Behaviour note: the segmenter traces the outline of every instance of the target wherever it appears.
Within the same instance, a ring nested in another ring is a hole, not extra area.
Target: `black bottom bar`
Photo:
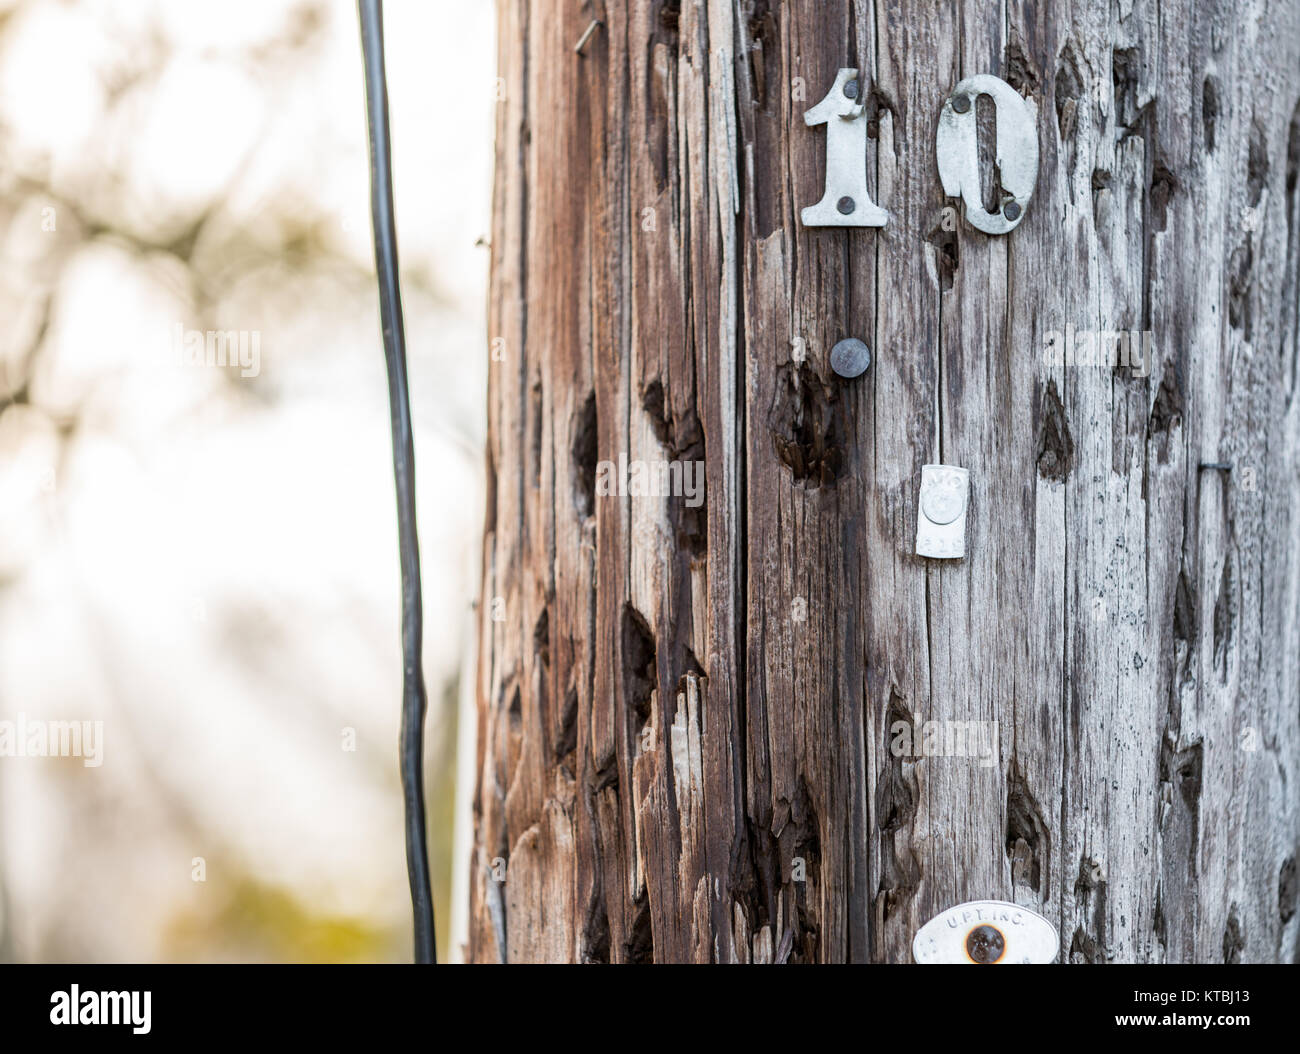
[[[93,1042],[111,1031],[131,1041],[220,1040],[279,1037],[340,1042],[418,1033],[434,1044],[442,1035],[479,1034],[505,1040],[513,1027],[531,1028],[538,1037],[572,1036],[575,1047],[588,1045],[579,1036],[649,1033],[681,1004],[674,1043],[689,1040],[696,1020],[703,1034],[734,1033],[736,1039],[758,1024],[771,1042],[787,1027],[792,1039],[836,1020],[865,1044],[890,1040],[902,1030],[915,1044],[950,1037],[995,1047],[1127,1035],[1225,1040],[1260,1030],[1289,1028],[1295,1017],[1295,975],[1279,968],[1227,966],[1126,966],[963,971],[882,966],[829,977],[807,970],[710,972],[685,981],[680,974],[659,984],[643,970],[636,978],[586,971],[580,984],[553,986],[529,978],[464,969],[431,974],[401,967],[61,966],[12,967],[0,972],[0,1005],[5,1039],[72,1037]],[[819,1045],[830,1037],[808,1035],[802,1041]]]

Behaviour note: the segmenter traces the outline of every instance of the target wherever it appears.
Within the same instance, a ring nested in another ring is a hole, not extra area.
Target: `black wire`
[[[414,951],[416,963],[436,963],[435,934],[428,861],[422,767],[426,696],[421,667],[422,631],[421,582],[415,507],[414,456],[394,217],[386,81],[383,49],[382,0],[358,0],[365,73],[369,143],[372,218],[384,348],[387,368],[398,518],[402,592],[403,698],[400,738],[400,763],[405,806],[406,854],[414,921]]]

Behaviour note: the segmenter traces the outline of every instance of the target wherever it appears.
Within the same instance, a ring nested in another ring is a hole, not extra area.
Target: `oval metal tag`
[[[1043,964],[1053,962],[1058,953],[1059,941],[1055,927],[1045,918],[1031,910],[1009,902],[985,900],[959,904],[949,908],[928,922],[917,931],[913,941],[914,958],[921,964]]]

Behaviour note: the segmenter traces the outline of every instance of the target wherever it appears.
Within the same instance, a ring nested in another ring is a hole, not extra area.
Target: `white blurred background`
[[[33,0],[0,6],[0,719],[103,721],[103,760],[0,757],[0,961],[406,961],[411,945],[396,752],[401,686],[398,559],[385,382],[369,221],[364,97],[355,5],[347,0]],[[484,329],[496,53],[489,0],[388,0],[385,16],[400,253],[413,391],[426,626],[428,792],[442,955],[448,948],[457,684],[479,563],[485,368]],[[257,362],[189,361],[176,332],[243,331]]]

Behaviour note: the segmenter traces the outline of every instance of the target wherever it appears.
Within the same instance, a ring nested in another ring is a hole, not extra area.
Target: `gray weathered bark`
[[[482,591],[479,764],[469,957],[476,960],[908,961],[915,928],[954,901],[1016,899],[1057,924],[1063,961],[1273,961],[1297,956],[1296,851],[1300,827],[1300,408],[1296,401],[1300,251],[1300,0],[1076,2],[501,0],[497,183],[492,265],[489,489]],[[933,155],[936,119],[957,80],[980,71],[1001,75],[1037,107],[1041,154],[1035,198],[1017,231],[989,238],[948,214]],[[883,230],[805,230],[797,214],[822,196],[824,134],[801,117],[850,65],[862,67],[870,86],[869,186],[891,218]],[[937,461],[971,470],[966,559],[930,562],[913,555],[921,465]],[[596,466],[619,459],[705,461],[708,499],[602,496]],[[896,756],[894,731],[926,722],[996,722],[996,757]],[[1051,333],[1149,330],[1151,371],[1055,358]],[[875,358],[864,377],[843,382],[828,368],[830,346],[846,335],[865,339]]]

